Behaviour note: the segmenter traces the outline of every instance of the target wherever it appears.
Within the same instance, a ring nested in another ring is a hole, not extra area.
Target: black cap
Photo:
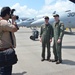
[[[54,14],[53,17],[59,17],[59,15],[58,14]]]
[[[48,15],[47,17],[46,15],[44,19],[49,19]]]

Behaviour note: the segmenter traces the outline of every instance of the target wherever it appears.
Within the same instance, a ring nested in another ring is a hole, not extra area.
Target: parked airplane
[[[68,10],[63,12],[61,13],[63,14],[59,14],[60,16],[60,20],[62,20],[64,22],[65,28],[69,28],[70,30],[70,32],[72,32],[71,28],[75,28],[75,11]],[[40,27],[44,22],[44,18],[40,18],[42,19],[39,19],[31,23],[31,26],[36,26]],[[52,25],[54,21],[54,20],[53,16],[54,15],[50,16],[50,19],[49,21]],[[70,1],[74,3],[75,3],[75,0],[68,0]],[[53,14],[56,14],[56,11],[54,11]]]
[[[40,17],[30,18],[24,18],[24,17],[19,19],[19,20],[16,21],[18,26],[21,27],[31,27],[31,23],[37,20],[42,18],[44,16],[38,16]]]
[[[32,22],[35,21],[34,18],[30,19],[31,18],[26,19],[22,19],[22,18],[18,20],[17,21],[17,25],[20,27],[30,27]]]
[[[64,22],[65,28],[69,28],[70,32],[72,32],[71,28],[75,28],[75,11],[68,10],[63,12],[61,13],[63,14],[59,14],[60,16],[60,20],[62,20]],[[36,20],[30,21],[30,22],[26,20],[25,23],[26,21],[26,25],[29,25],[31,27],[40,27],[44,22],[44,18],[41,18]],[[54,20],[53,16],[54,15],[50,16],[50,21],[49,19],[50,24],[53,24]],[[56,12],[55,10],[53,14],[56,14]],[[75,2],[75,1],[71,0],[69,1]]]
[[[68,10],[64,12],[60,15],[60,20],[64,22],[65,28],[69,28],[72,33],[71,28],[75,28],[75,12],[70,10]],[[31,23],[31,26],[38,26],[38,27],[42,25],[44,22],[44,18],[40,19],[39,19]],[[50,24],[53,24],[54,20],[53,16],[50,16],[50,21],[49,19]]]
[[[21,27],[40,27],[44,22],[44,18],[42,17],[37,19],[33,18],[21,18],[21,19],[17,21],[18,26]],[[75,12],[70,10],[68,10],[61,13],[64,13],[60,15],[59,13],[60,17],[60,19],[64,22],[65,26],[65,28],[69,28],[72,33],[71,28],[75,28],[75,24],[74,26],[75,22],[74,19],[75,21]],[[50,21],[48,21],[52,24],[54,20],[53,16],[51,17],[50,15]],[[75,0],[68,0],[70,1],[74,3],[75,3]],[[55,14],[57,12],[55,11],[52,13]]]
[[[72,32],[71,28],[75,28],[75,12],[71,11],[72,10],[68,10],[64,12],[60,15],[60,20],[64,22],[65,29],[68,28],[69,28],[70,32],[72,33]],[[31,23],[31,27],[39,27],[45,22],[44,19],[45,18],[40,18],[42,19],[39,19]],[[49,21],[51,25],[53,24],[54,20],[53,14],[51,17],[50,15],[50,20]],[[34,31],[34,33],[35,33],[35,32]]]

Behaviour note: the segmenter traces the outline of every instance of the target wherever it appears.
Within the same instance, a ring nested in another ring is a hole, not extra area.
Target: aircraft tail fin
[[[68,0],[70,1],[74,3],[75,3],[75,0]]]

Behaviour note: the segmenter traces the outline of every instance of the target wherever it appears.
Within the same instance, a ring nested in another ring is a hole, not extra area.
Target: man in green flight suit
[[[42,42],[42,60],[40,61],[44,61],[45,59],[45,48],[47,45],[47,61],[50,61],[51,52],[50,51],[50,42],[52,42],[52,32],[53,28],[52,27],[49,23],[48,20],[49,22],[49,17],[47,16],[45,16],[44,20],[45,18],[45,25],[44,23],[41,27],[40,34],[40,42]]]
[[[55,61],[57,65],[58,64],[62,63],[61,50],[62,44],[62,40],[64,33],[64,26],[63,22],[59,20],[59,16],[60,15],[57,14],[53,15],[53,16],[55,20],[55,22],[53,23],[54,37],[53,50],[55,60],[53,60],[54,63]]]

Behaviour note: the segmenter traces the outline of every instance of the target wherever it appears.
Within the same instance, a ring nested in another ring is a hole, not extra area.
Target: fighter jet
[[[31,18],[24,19],[20,18],[22,19],[17,20],[17,23],[18,27],[30,27],[32,22],[34,21],[34,18],[29,19]]]
[[[60,19],[60,20],[64,22],[65,27],[66,28],[64,29],[69,28],[70,32],[72,32],[71,28],[75,28],[75,11],[67,10],[65,11],[63,11],[60,15],[59,13]],[[40,18],[42,19],[39,19],[31,23],[31,26],[35,26],[40,27],[44,22],[44,18]],[[50,20],[49,19],[50,24],[53,24],[54,20],[53,15],[57,13],[58,14],[55,10],[52,15],[53,16],[49,16]],[[70,1],[74,3],[75,3],[75,0],[68,0]],[[48,16],[47,14],[46,16]]]
[[[39,16],[38,18],[37,16],[33,18],[24,18],[24,17],[19,19],[19,20],[16,21],[18,26],[21,27],[25,27],[29,28],[30,26],[30,28],[34,26],[31,26],[31,23],[39,19],[43,18],[43,16]]]
[[[70,32],[72,32],[71,28],[75,28],[75,11],[68,10],[63,12],[61,13],[63,14],[59,14],[60,16],[60,20],[64,22],[65,28],[69,28],[70,30]],[[36,26],[40,27],[44,22],[44,18],[40,19],[39,19],[31,23],[31,26]],[[49,21],[50,24],[53,24],[54,20],[53,14],[52,16],[49,16],[50,20]]]

